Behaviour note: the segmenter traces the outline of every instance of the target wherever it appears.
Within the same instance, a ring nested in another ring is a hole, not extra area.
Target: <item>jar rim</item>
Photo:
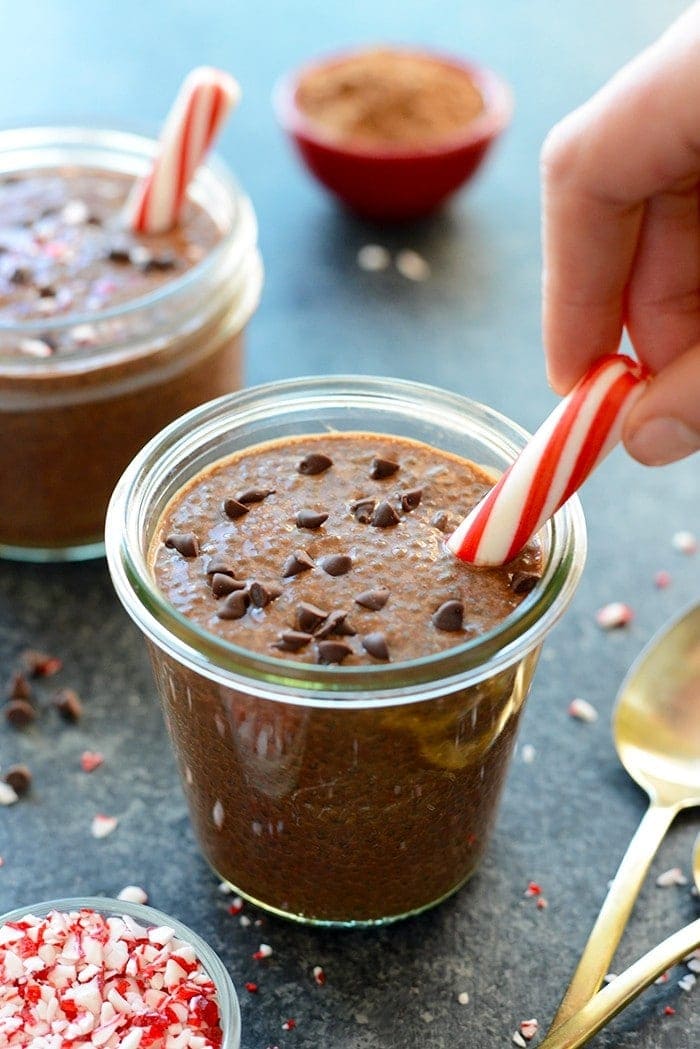
[[[115,488],[107,514],[106,543],[108,564],[117,593],[128,613],[149,640],[194,671],[228,687],[240,687],[257,696],[305,706],[357,707],[391,705],[432,698],[480,682],[515,663],[540,643],[568,605],[578,584],[586,556],[586,530],[579,498],[574,495],[544,527],[546,563],[541,581],[507,617],[486,633],[448,649],[413,660],[371,666],[329,667],[285,660],[253,652],[208,631],[175,609],[160,591],[150,573],[140,538],[142,515],[159,478],[172,477],[173,466],[185,448],[212,438],[235,413],[237,421],[274,408],[277,416],[300,407],[347,401],[359,406],[373,402],[414,409],[419,401],[423,414],[427,398],[440,421],[463,422],[470,415],[487,428],[496,445],[513,460],[530,435],[501,413],[469,398],[417,382],[378,377],[342,375],[293,379],[249,388],[205,404],[172,423],[146,445],[128,467]]]
[[[75,312],[16,323],[0,320],[0,335],[24,338],[39,335],[49,329],[59,332],[85,324],[92,325],[124,318],[170,301],[202,281],[221,264],[221,260],[237,246],[242,262],[256,242],[257,229],[252,206],[230,169],[217,155],[212,155],[201,165],[192,182],[193,192],[202,196],[214,190],[223,193],[232,206],[230,224],[210,251],[184,273],[167,281],[152,291],[103,310]],[[83,149],[94,158],[83,166],[99,166],[99,157],[121,157],[122,163],[118,170],[133,174],[133,169],[124,166],[127,159],[138,164],[147,164],[157,151],[157,141],[145,135],[117,129],[63,125],[18,128],[0,131],[0,175],[33,167],[55,167],[59,162],[55,159],[42,165],[38,158],[42,153],[50,155],[60,149]],[[23,365],[28,371],[46,367],[46,360],[0,353],[0,364]],[[71,361],[78,355],[82,361],[103,355],[108,347],[102,345],[92,348],[81,348],[78,354],[63,354],[56,362]],[[18,167],[5,167],[13,153],[25,159]],[[70,158],[70,163],[81,166],[76,156]]]

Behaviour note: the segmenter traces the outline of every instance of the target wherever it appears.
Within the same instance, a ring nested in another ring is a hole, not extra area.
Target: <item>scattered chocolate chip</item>
[[[206,571],[205,569],[206,575],[211,576],[215,574],[227,575],[234,578],[234,572],[222,558],[213,557],[207,562]]]
[[[380,632],[374,632],[366,635],[362,639],[362,647],[372,656],[381,660],[389,660],[389,652],[387,642],[384,634]]]
[[[64,719],[70,722],[76,722],[82,717],[83,711],[83,705],[77,692],[70,688],[63,688],[56,691],[53,697],[53,704]]]
[[[394,526],[399,522],[400,518],[392,506],[386,501],[381,501],[376,507],[369,523],[374,527],[383,528]]]
[[[365,591],[355,597],[355,602],[363,607],[373,611],[378,611],[382,609],[388,600],[390,593],[389,588],[377,588],[379,589]]]
[[[322,664],[339,664],[353,652],[352,648],[343,642],[328,640],[322,640],[317,643],[317,654],[318,662]]]
[[[296,515],[296,524],[298,528],[316,529],[322,526],[328,518],[329,514],[326,512],[318,512],[308,509],[301,509]]]
[[[370,522],[376,506],[376,500],[367,498],[357,500],[350,504],[350,508],[359,523],[366,524]]]
[[[435,612],[432,617],[433,626],[442,631],[451,632],[461,631],[463,623],[464,609],[462,602],[455,600],[446,600]]]
[[[276,599],[281,593],[281,588],[272,584],[264,584],[258,581],[254,581],[250,586],[248,591],[252,605],[257,608],[263,608]]]
[[[322,453],[309,453],[300,461],[297,468],[299,473],[306,475],[317,475],[327,470],[333,465],[333,461],[326,455]]]
[[[243,516],[249,512],[249,507],[245,505],[237,499],[233,498],[226,498],[223,503],[223,510],[226,516],[233,520],[235,520]]]
[[[352,567],[353,562],[350,556],[342,554],[333,554],[322,558],[319,562],[321,568],[329,575],[334,577],[346,574]]]
[[[236,620],[241,618],[245,615],[249,601],[248,593],[244,590],[238,590],[228,595],[223,602],[217,611],[217,618],[224,620]]]
[[[252,488],[238,493],[235,497],[238,503],[246,505],[259,503],[265,500],[269,495],[274,494],[275,489],[262,489]]]
[[[51,676],[61,670],[63,664],[61,659],[38,650],[30,649],[26,649],[20,654],[20,659],[27,673],[32,677],[46,677]]]
[[[57,295],[56,288],[49,284],[42,284],[37,286],[38,293],[40,298],[53,298]]]
[[[86,225],[98,226],[98,227],[103,225],[102,218],[98,215],[94,213],[89,213],[86,219]]]
[[[9,699],[14,699],[31,700],[32,696],[32,692],[31,687],[25,675],[21,672],[15,672],[10,680],[7,697]]]
[[[20,286],[24,286],[31,283],[32,272],[29,268],[21,266],[16,266],[9,276],[10,283]]]
[[[342,610],[335,610],[330,613],[325,621],[314,633],[316,638],[320,640],[334,634],[341,636],[355,636],[356,632],[350,625],[346,623],[346,618],[349,612]]]
[[[399,463],[378,457],[375,457],[372,461],[370,473],[370,477],[374,479],[383,479],[393,475],[399,470]]]
[[[510,581],[510,586],[514,593],[520,595],[524,595],[532,591],[538,582],[540,578],[537,574],[533,573],[519,571],[514,573]]]
[[[164,252],[159,255],[151,255],[138,263],[140,270],[145,273],[154,272],[167,272],[177,267],[177,257],[172,252]]]
[[[196,557],[199,552],[199,544],[196,536],[192,533],[171,533],[164,541],[164,545],[169,548],[175,549],[180,555],[187,558]]]
[[[423,492],[422,488],[416,488],[414,489],[408,490],[400,494],[400,498],[401,506],[404,512],[409,512],[417,508],[421,501]]]
[[[210,581],[213,595],[218,598],[245,589],[246,585],[243,581],[237,580],[230,575],[217,572],[213,574]]]
[[[23,764],[16,764],[8,767],[3,777],[5,782],[20,796],[25,794],[29,791],[32,780],[32,775],[29,767]]]
[[[26,726],[35,720],[36,716],[35,708],[27,700],[19,699],[12,699],[4,706],[4,712],[6,720],[14,727],[20,728]]]
[[[309,570],[314,567],[314,563],[308,554],[303,550],[297,550],[286,559],[281,573],[283,578],[295,576]]]
[[[307,645],[312,639],[312,635],[306,632],[291,630],[286,630],[280,634],[276,642],[272,642],[274,647],[283,651],[297,652]]]
[[[114,244],[109,249],[107,253],[107,259],[118,264],[127,264],[131,262],[130,250],[128,244]]]
[[[443,533],[449,530],[449,520],[447,512],[443,510],[436,512],[431,521],[431,525]]]
[[[312,633],[328,618],[329,613],[309,603],[303,602],[297,606],[296,613],[296,621],[300,631]]]

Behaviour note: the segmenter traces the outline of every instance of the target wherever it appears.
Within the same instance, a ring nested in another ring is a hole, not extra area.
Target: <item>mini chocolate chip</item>
[[[348,612],[343,610],[335,610],[330,613],[325,621],[319,628],[314,631],[315,637],[320,640],[334,634],[341,636],[355,636],[356,632],[350,625],[345,622]]]
[[[441,509],[440,511],[436,512],[430,522],[432,526],[442,532],[448,531],[449,527],[449,520],[447,512]]]
[[[386,501],[381,501],[376,507],[369,523],[374,527],[384,528],[396,525],[400,519],[393,507]]]
[[[253,488],[238,493],[235,498],[241,504],[245,505],[259,503],[265,500],[269,495],[274,494],[275,489],[261,489]]]
[[[350,508],[359,523],[366,524],[370,522],[376,505],[376,501],[369,498],[364,498],[355,501],[350,504]]]
[[[8,722],[15,727],[24,727],[34,721],[36,717],[36,712],[33,706],[27,700],[19,699],[13,699],[8,702],[4,708],[5,717]]]
[[[339,664],[353,652],[352,648],[343,642],[328,640],[322,640],[317,643],[317,654],[318,662],[324,664]]]
[[[241,618],[245,615],[249,601],[248,593],[244,590],[238,590],[228,595],[223,602],[217,612],[218,618],[224,620],[236,620]]]
[[[237,499],[233,498],[226,498],[223,503],[223,510],[226,516],[233,520],[235,520],[243,516],[249,512],[249,507],[245,505]]]
[[[29,791],[32,780],[32,775],[28,766],[23,764],[15,764],[8,767],[3,777],[5,782],[20,796],[25,794]]]
[[[94,213],[89,213],[85,222],[89,225],[96,226],[102,226],[103,222],[101,217]]]
[[[333,465],[333,460],[323,453],[309,453],[300,461],[297,468],[299,473],[306,475],[317,475],[324,472]]]
[[[8,699],[12,699],[31,700],[32,696],[32,692],[31,687],[25,675],[21,672],[15,672],[12,676],[8,690]]]
[[[287,558],[283,566],[282,573],[283,578],[295,576],[309,570],[314,567],[314,563],[305,550],[296,550]]]
[[[446,600],[435,612],[432,617],[433,624],[438,630],[449,632],[456,632],[462,630],[464,611],[464,607],[461,601],[453,600]]]
[[[272,642],[272,646],[283,651],[296,652],[300,650],[308,644],[312,639],[312,635],[304,632],[292,630],[286,630],[280,634],[276,642]]]
[[[532,591],[538,582],[540,578],[537,574],[533,573],[519,571],[514,573],[510,581],[510,586],[514,593],[520,595],[524,595]]]
[[[399,465],[397,462],[378,457],[375,457],[372,461],[370,473],[371,478],[376,479],[383,479],[393,475],[399,470]]]
[[[141,263],[139,267],[144,273],[155,272],[164,272],[176,268],[177,264],[177,258],[174,253],[169,252],[165,252],[159,255],[152,255]]]
[[[270,584],[264,584],[258,581],[254,581],[250,586],[248,591],[252,605],[257,608],[263,608],[276,599],[281,593],[281,589],[277,586]]]
[[[32,272],[28,267],[16,266],[9,276],[10,283],[20,286],[23,286],[31,283]]]
[[[224,560],[216,557],[211,557],[207,563],[206,570],[206,575],[211,576],[215,574],[227,575],[233,578],[234,576],[234,572]]]
[[[381,660],[389,660],[389,652],[387,642],[384,634],[380,632],[374,632],[366,635],[362,639],[362,647],[372,656]]]
[[[130,263],[131,259],[129,246],[126,244],[115,244],[110,247],[107,253],[107,260],[120,264],[125,264]]]
[[[390,593],[389,588],[377,588],[379,589],[365,591],[355,597],[355,602],[363,607],[373,611],[378,611],[382,609],[388,600]]]
[[[423,492],[422,488],[415,488],[401,493],[400,498],[401,506],[404,512],[409,512],[417,508],[421,501]]]
[[[42,284],[37,287],[39,297],[44,298],[52,298],[56,296],[56,288],[49,284]]]
[[[308,509],[302,509],[296,513],[296,524],[298,528],[315,529],[321,527],[329,517],[328,512],[318,512]]]
[[[164,541],[165,546],[176,550],[182,556],[187,558],[196,557],[199,552],[199,543],[194,533],[171,533]]]
[[[342,554],[332,554],[321,559],[319,563],[321,568],[329,575],[334,577],[346,574],[352,567],[353,562],[350,556]]]
[[[53,704],[64,719],[70,722],[76,722],[81,718],[83,711],[83,705],[76,691],[70,688],[63,688],[56,691],[52,699]]]
[[[312,633],[328,618],[329,613],[309,603],[303,602],[297,606],[296,613],[296,620],[298,628],[302,631]]]
[[[216,572],[212,576],[210,582],[213,595],[218,598],[245,589],[246,585],[243,581],[237,580],[228,574]]]

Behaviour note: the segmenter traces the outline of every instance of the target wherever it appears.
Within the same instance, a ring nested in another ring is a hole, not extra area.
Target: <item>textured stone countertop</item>
[[[250,331],[247,377],[251,384],[297,374],[353,370],[430,381],[491,404],[531,430],[555,403],[544,378],[539,329],[538,148],[549,126],[648,41],[684,6],[679,2],[515,2],[425,5],[418,0],[290,5],[264,0],[254,5],[125,0],[117,5],[39,0],[4,11],[0,55],[0,125],[97,117],[103,122],[156,126],[185,70],[202,61],[229,67],[242,81],[245,98],[220,147],[256,203],[266,270],[265,296]],[[660,471],[644,470],[617,451],[581,493],[589,527],[589,561],[572,606],[547,642],[528,704],[494,836],[479,872],[460,893],[430,913],[383,930],[332,932],[295,926],[245,907],[252,924],[242,928],[196,848],[140,637],[116,601],[103,563],[46,567],[0,564],[0,674],[7,679],[23,647],[43,648],[63,659],[63,671],[38,689],[72,685],[84,699],[85,715],[77,726],[65,725],[49,710],[25,732],[0,723],[0,766],[24,760],[35,774],[31,795],[0,812],[0,912],[25,903],[72,894],[116,893],[127,883],[143,885],[155,906],[188,922],[218,950],[241,991],[244,1049],[434,1049],[507,1047],[521,1019],[551,1019],[624,848],[644,810],[645,798],[619,766],[608,725],[615,694],[628,666],[657,628],[699,594],[700,558],[674,551],[671,537],[682,528],[699,531],[697,458]],[[302,172],[274,123],[268,98],[276,76],[309,56],[353,43],[381,40],[426,43],[483,59],[512,82],[517,103],[514,124],[475,184],[435,219],[406,228],[379,229],[343,215]],[[693,811],[677,819],[654,862],[613,966],[617,970],[699,913],[689,886],[655,887],[656,876],[677,865],[690,877],[691,850],[700,817]],[[668,983],[652,988],[591,1043],[604,1049],[691,1049],[700,1043],[700,989],[682,991],[678,966]],[[359,270],[355,253],[366,242],[416,249],[430,262],[430,280],[413,284],[393,270],[372,274]],[[595,611],[610,600],[628,602],[636,616],[628,627],[604,633],[595,623]],[[116,832],[100,841],[90,836],[90,822],[98,811],[120,817]],[[566,711],[573,697],[588,699],[600,713],[594,724],[573,720]],[[84,749],[102,751],[105,764],[88,776],[78,762]],[[525,892],[530,881],[538,882],[549,906],[539,910]],[[265,963],[250,957],[263,940],[275,950]],[[656,571],[668,570],[672,584],[660,591],[653,583]],[[315,964],[327,972],[325,987],[313,983]],[[241,988],[251,978],[261,985],[257,996]],[[298,1022],[293,1032],[281,1029],[289,1016]]]

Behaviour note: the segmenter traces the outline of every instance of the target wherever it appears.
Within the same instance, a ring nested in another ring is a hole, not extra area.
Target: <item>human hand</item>
[[[599,355],[617,351],[625,326],[639,358],[655,375],[625,421],[623,439],[629,453],[641,462],[659,466],[700,450],[700,3],[696,3],[654,44],[620,71],[601,91],[552,129],[542,149],[543,216],[543,331],[550,382],[558,393],[566,393]]]

